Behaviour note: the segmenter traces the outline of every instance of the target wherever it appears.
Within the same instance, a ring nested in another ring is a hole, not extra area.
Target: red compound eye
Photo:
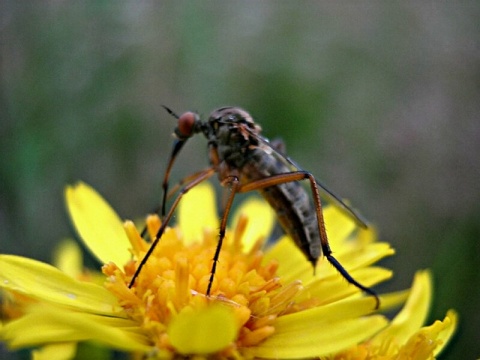
[[[191,112],[184,112],[178,119],[178,124],[177,128],[175,132],[180,138],[186,138],[192,136],[194,126],[196,119],[197,121],[197,116],[195,113]]]

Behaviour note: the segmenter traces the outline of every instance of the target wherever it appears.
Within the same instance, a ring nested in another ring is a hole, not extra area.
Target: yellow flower
[[[168,228],[132,287],[127,286],[149,246],[131,221],[121,222],[118,216],[96,192],[83,183],[66,189],[67,206],[77,231],[87,246],[104,265],[102,271],[107,276],[103,286],[91,281],[74,279],[75,269],[68,270],[69,275],[52,266],[34,260],[8,255],[0,255],[0,285],[21,311],[0,326],[0,338],[12,348],[39,346],[35,354],[36,359],[65,359],[73,357],[76,342],[91,341],[148,358],[169,358],[179,356],[192,356],[227,358],[309,358],[318,357],[328,359],[429,359],[438,354],[452,336],[457,322],[455,312],[449,311],[445,319],[422,329],[432,296],[429,272],[418,272],[411,290],[380,296],[381,308],[375,311],[375,298],[360,293],[356,287],[350,285],[325,261],[319,261],[315,276],[311,267],[287,235],[262,252],[263,244],[272,227],[274,216],[268,205],[257,199],[247,200],[238,210],[221,251],[210,297],[205,295],[218,236],[218,221],[212,189],[206,185],[196,187],[182,199],[178,215],[178,227]],[[372,286],[391,277],[391,271],[371,264],[394,253],[388,244],[377,242],[374,229],[360,230],[333,207],[326,207],[325,214],[331,245],[338,259],[352,276],[366,286]],[[148,233],[153,238],[161,224],[158,216],[149,216],[146,221]],[[391,321],[378,312],[393,309],[408,298],[405,308]]]

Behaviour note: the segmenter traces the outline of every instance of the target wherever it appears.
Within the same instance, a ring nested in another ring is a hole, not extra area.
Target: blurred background
[[[156,206],[160,197],[160,184],[170,151],[175,120],[160,107],[163,103],[178,113],[192,109],[206,117],[215,108],[229,104],[245,107],[263,127],[265,137],[284,139],[289,155],[353,204],[379,229],[381,240],[390,242],[397,250],[396,256],[381,263],[395,271],[395,278],[379,289],[383,291],[408,288],[416,269],[432,268],[435,278],[435,297],[430,320],[443,318],[447,309],[454,308],[460,312],[460,329],[443,359],[474,359],[480,355],[479,333],[480,327],[480,280],[478,258],[480,251],[480,88],[480,2],[314,2],[172,1],[22,2],[3,0],[0,5],[0,251],[50,261],[53,248],[63,238],[73,235],[63,204],[63,186],[81,179],[96,188],[125,219],[140,216]],[[190,141],[180,157],[172,178],[179,178],[207,165],[205,138]],[[1,358],[25,358],[26,353],[11,354],[1,347]]]

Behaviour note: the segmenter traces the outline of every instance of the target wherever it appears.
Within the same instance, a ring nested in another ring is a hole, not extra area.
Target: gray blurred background
[[[442,318],[449,307],[460,312],[460,329],[444,359],[473,359],[480,355],[479,334],[480,278],[478,268],[480,225],[480,96],[479,2],[355,2],[273,1],[142,2],[128,1],[67,2],[63,1],[25,2],[3,0],[0,4],[0,90],[0,251],[50,261],[55,243],[73,233],[66,215],[62,198],[64,185],[82,179],[100,191],[125,219],[142,215],[159,203],[161,178],[171,147],[174,119],[161,108],[162,103],[179,113],[192,109],[206,116],[216,107],[227,105],[244,106],[262,126],[266,137],[284,139],[289,155],[353,204],[378,227],[382,240],[390,242],[397,250],[397,256],[382,263],[395,271],[395,278],[378,290],[383,291],[407,288],[416,269],[432,268],[435,276],[435,298],[430,319]],[[187,145],[172,176],[177,179],[207,165],[205,140],[199,137]],[[25,353],[10,355],[0,349],[0,356],[25,358]]]

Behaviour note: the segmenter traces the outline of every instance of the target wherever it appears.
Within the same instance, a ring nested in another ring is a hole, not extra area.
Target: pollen
[[[140,235],[132,221],[125,222],[124,227],[131,244],[132,259],[120,269],[114,262],[104,265],[102,270],[107,277],[106,287],[119,298],[119,302],[131,319],[135,320],[153,339],[155,347],[175,354],[176,350],[169,338],[167,329],[178,314],[188,311],[194,311],[214,305],[219,305],[230,310],[233,314],[237,325],[237,335],[234,341],[218,353],[223,357],[237,356],[245,348],[257,345],[275,332],[275,321],[278,316],[295,311],[292,300],[302,289],[302,283],[298,281],[288,284],[282,284],[276,273],[278,265],[275,261],[265,262],[261,251],[262,239],[258,239],[257,243],[247,252],[242,251],[242,239],[248,218],[241,217],[236,228],[227,232],[223,246],[221,250],[209,296],[206,295],[219,234],[212,230],[204,230],[203,239],[196,242],[185,241],[180,230],[176,228],[167,228],[164,234],[143,268],[132,287],[127,287],[150,245]],[[148,235],[154,237],[160,226],[160,219],[154,215],[146,219]]]

